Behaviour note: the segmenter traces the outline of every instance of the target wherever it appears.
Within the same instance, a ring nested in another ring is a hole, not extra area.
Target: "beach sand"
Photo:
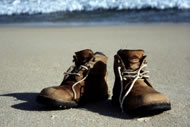
[[[186,127],[190,126],[190,79],[190,25],[168,25],[146,25],[116,26],[82,27],[0,27],[0,127],[52,127],[54,126],[65,127],[134,127],[170,126],[175,127],[181,126]],[[114,81],[113,64],[113,57],[120,48],[137,49],[144,49],[148,60],[148,69],[150,72],[150,79],[155,89],[165,94],[170,99],[172,106],[172,110],[151,117],[141,118],[133,118],[127,114],[121,113],[120,109],[112,106],[110,100],[102,102],[87,104],[80,108],[52,111],[46,110],[43,106],[39,105],[35,102],[35,98],[43,88],[51,86],[59,85],[63,78],[63,72],[67,70],[72,63],[72,57],[75,52],[87,48],[105,53],[108,57],[108,62],[109,82],[112,91]]]

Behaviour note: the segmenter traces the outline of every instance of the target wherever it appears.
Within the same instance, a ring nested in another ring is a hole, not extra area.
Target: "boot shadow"
[[[61,110],[59,109],[55,109],[47,107],[43,105],[41,105],[36,102],[36,97],[40,94],[38,93],[29,93],[26,92],[22,93],[14,93],[4,94],[0,95],[0,97],[11,97],[15,98],[15,101],[19,100],[23,101],[23,102],[16,104],[11,105],[12,108],[20,110],[29,111],[44,111]],[[118,118],[125,119],[131,119],[133,118],[129,116],[121,112],[121,111],[118,107],[114,107],[111,103],[111,100],[107,100],[103,101],[99,101],[86,104],[82,106],[78,107],[78,109],[83,110],[87,110],[92,112],[99,113],[101,115]]]
[[[20,110],[29,111],[52,111],[59,110],[61,109],[57,109],[49,107],[39,104],[36,101],[36,97],[40,94],[38,93],[11,93],[7,94],[4,94],[0,95],[0,97],[14,97],[16,102],[18,100],[24,101],[18,104],[15,104],[11,105],[12,108]],[[79,107],[77,108],[81,110],[86,110],[97,113],[101,115],[102,115],[115,118],[124,119],[134,119],[138,117],[136,116],[129,115],[125,113],[122,113],[119,107],[114,107],[116,106],[112,105],[111,100],[106,100],[102,101],[92,102]]]
[[[36,97],[40,94],[38,93],[8,93],[10,94],[6,94],[0,95],[0,97],[6,96],[9,97],[14,97],[16,102],[18,100],[24,101],[18,104],[11,105],[12,108],[26,111],[48,111],[53,109],[46,108],[42,105],[41,105],[36,102]]]
[[[163,111],[153,112],[145,112],[137,113],[139,112],[128,113],[122,112],[119,106],[116,106],[111,103],[111,100],[107,100],[103,101],[100,101],[87,104],[81,107],[81,109],[86,110],[97,113],[101,115],[102,115],[115,118],[124,119],[136,119],[146,117],[150,117],[161,114],[162,112],[163,114]]]
[[[100,101],[94,102],[87,104],[83,105],[81,108],[82,110],[86,110],[97,113],[101,115],[102,115],[115,118],[124,119],[134,119],[135,117],[122,112],[120,108],[115,106],[111,103],[111,100],[103,100],[105,101]]]

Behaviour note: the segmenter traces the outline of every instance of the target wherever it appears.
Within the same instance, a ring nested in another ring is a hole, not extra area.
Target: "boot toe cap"
[[[49,107],[60,108],[69,108],[78,106],[78,105],[75,100],[74,102],[72,95],[71,94],[71,93],[66,90],[55,87],[48,87],[50,88],[45,88],[41,91],[39,95],[36,99],[37,102],[41,104],[43,104]]]
[[[40,96],[47,96],[48,97],[52,95],[56,90],[55,88],[51,87],[47,88],[45,88],[40,92]]]
[[[143,105],[156,104],[158,104],[169,103],[169,102],[168,98],[164,95],[160,93],[151,93],[147,94],[142,97],[142,101]]]

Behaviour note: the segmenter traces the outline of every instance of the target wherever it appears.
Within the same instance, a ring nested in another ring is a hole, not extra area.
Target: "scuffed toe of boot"
[[[146,116],[150,116],[159,114],[163,112],[171,109],[171,104],[169,103],[162,103],[158,104],[146,105],[136,108],[137,109],[129,109],[126,107],[124,107],[123,111],[124,109],[124,113],[125,112],[128,114],[135,116],[142,116],[140,117]]]
[[[134,97],[130,98],[130,101],[128,98],[128,103],[127,103],[122,107],[124,107],[124,111],[127,113],[135,115],[146,116],[151,115],[158,114],[171,109],[171,105],[170,102],[169,102],[167,97],[160,93],[148,93],[150,94],[143,95],[140,97]]]
[[[148,112],[159,112],[157,113],[161,112],[166,111],[171,109],[171,105],[167,97],[164,95],[160,93],[155,93],[157,94],[149,94],[147,95],[143,98],[145,106],[144,104],[144,106],[140,106],[143,107],[140,109],[143,109]]]
[[[77,107],[78,105],[79,104],[75,101],[73,101],[69,95],[71,93],[69,93],[65,90],[61,89],[58,87],[49,87],[44,89],[40,92],[39,96],[37,96],[36,100],[39,104],[43,104],[47,106],[47,107],[58,108],[62,109],[63,107],[63,109]]]
[[[36,100],[37,100],[38,103],[46,105],[48,107],[54,108],[57,109],[64,109],[78,107],[78,103],[74,102],[76,101],[67,102],[55,100],[54,99],[39,95]]]

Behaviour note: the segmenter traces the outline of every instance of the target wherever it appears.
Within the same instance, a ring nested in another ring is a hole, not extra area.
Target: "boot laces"
[[[80,65],[78,69],[77,69],[75,65],[73,65],[66,71],[68,72],[64,72],[64,76],[65,74],[64,79],[65,80],[71,75],[77,76],[81,76],[80,72],[79,74],[79,69],[80,71],[83,67],[86,71],[87,69],[87,74],[86,74],[84,78],[83,76],[83,78],[72,85],[72,89],[74,96],[74,100],[76,100],[76,92],[74,87],[78,84],[85,80],[87,78],[90,71],[90,67],[88,67],[84,65]],[[78,70],[73,72],[72,73],[73,70]]]
[[[143,68],[147,67],[147,66],[146,62],[145,64],[141,65],[139,69],[135,71],[131,71],[121,72],[121,67],[118,67],[119,76],[121,81],[121,88],[119,100],[121,109],[122,109],[122,113],[123,111],[123,103],[125,99],[132,89],[136,81],[139,79],[149,78],[149,74],[148,76],[149,71],[142,71]],[[129,88],[126,92],[122,98],[123,86],[123,80],[127,80],[127,78],[128,78],[132,79],[132,83],[130,83],[130,87]]]

